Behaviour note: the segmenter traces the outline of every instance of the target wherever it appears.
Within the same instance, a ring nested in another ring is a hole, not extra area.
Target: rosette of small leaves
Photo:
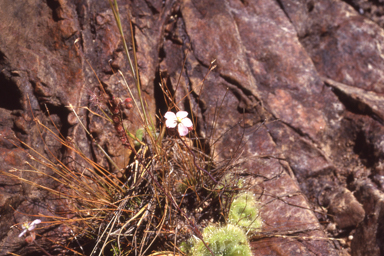
[[[239,226],[229,224],[221,227],[215,226],[209,226],[204,229],[203,234],[203,238],[205,242],[213,252],[215,256],[250,256],[252,255],[249,243],[246,235],[243,230]],[[207,249],[201,240],[196,240],[192,249],[192,256],[212,256],[211,252]]]
[[[231,205],[228,217],[228,223],[239,226],[248,230],[253,230],[260,229],[262,225],[262,221],[259,215],[259,209],[256,198],[251,192],[240,193],[240,194],[236,196]]]

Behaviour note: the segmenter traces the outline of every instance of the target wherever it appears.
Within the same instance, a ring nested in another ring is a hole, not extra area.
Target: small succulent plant
[[[248,240],[246,235],[243,230],[239,226],[229,224],[221,227],[212,225],[205,228],[203,232],[203,238],[205,242],[216,256],[250,256],[252,255]],[[192,249],[192,256],[212,256],[211,252],[207,249],[201,240],[196,240],[194,245]]]
[[[233,200],[229,213],[228,218],[228,223],[239,226],[247,230],[251,230],[260,229],[262,225],[262,221],[260,217],[256,198],[253,194],[249,192],[241,193]]]
[[[218,256],[245,256],[252,255],[246,233],[246,231],[260,229],[262,225],[262,221],[259,215],[259,208],[255,196],[249,192],[245,192],[239,194],[232,202],[228,217],[228,224],[225,226],[219,226],[211,225],[205,228],[203,232],[203,239],[213,253]],[[201,240],[197,239],[188,242],[190,243],[184,242],[180,245],[180,249],[188,255],[199,256],[208,256],[212,255]]]

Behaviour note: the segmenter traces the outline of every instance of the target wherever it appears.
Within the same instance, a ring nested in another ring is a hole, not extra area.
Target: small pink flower
[[[42,222],[41,221],[40,219],[39,219],[37,219],[35,220],[30,223],[27,222],[22,225],[22,227],[23,231],[19,234],[19,237],[23,236],[27,231],[31,231],[34,230],[36,225]]]
[[[172,112],[168,112],[163,116],[166,120],[166,127],[169,128],[175,128],[177,125],[179,135],[181,136],[185,136],[188,134],[189,130],[193,130],[193,125],[191,119],[187,118],[188,114],[188,112],[184,111],[180,111],[175,114]]]

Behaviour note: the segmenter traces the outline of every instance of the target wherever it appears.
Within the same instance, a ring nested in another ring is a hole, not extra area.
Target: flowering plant
[[[19,234],[19,237],[22,237],[23,235],[29,231],[30,231],[34,230],[36,225],[42,222],[41,221],[40,219],[39,219],[37,219],[35,220],[30,223],[27,222],[22,225],[22,227],[23,231]]]
[[[188,112],[184,111],[180,111],[176,113],[176,114],[172,112],[168,112],[163,116],[166,120],[166,127],[169,128],[175,128],[177,125],[179,135],[181,136],[185,136],[188,134],[189,130],[193,130],[193,125],[191,119],[187,118],[188,114]]]

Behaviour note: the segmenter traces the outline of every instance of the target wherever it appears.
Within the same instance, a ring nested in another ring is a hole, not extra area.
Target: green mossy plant
[[[259,209],[256,197],[251,192],[244,192],[237,195],[233,202],[232,202],[228,216],[228,224],[222,227],[211,225],[205,228],[203,232],[203,239],[205,242],[215,255],[220,256],[230,256],[234,255],[239,256],[246,256],[251,255],[250,246],[245,232],[254,231],[261,228],[262,224],[262,221],[259,215]],[[180,246],[181,250],[188,255],[199,256],[209,256],[213,254],[207,249],[202,241],[196,238],[197,239],[187,242],[183,242]]]
[[[253,194],[249,192],[240,193],[232,202],[228,217],[228,223],[239,226],[247,230],[253,230],[260,229],[262,225],[262,221],[259,215],[259,209],[256,198]]]
[[[246,235],[243,230],[239,226],[229,224],[221,227],[215,226],[209,226],[204,229],[203,234],[203,238],[205,242],[213,252],[215,256],[250,256],[252,255],[249,243]],[[205,246],[201,240],[196,240],[192,252],[192,256],[210,256],[212,255],[209,251]]]
[[[181,242],[180,246],[179,244],[179,249],[185,254],[187,255],[191,255],[191,251],[193,248],[192,240],[190,239],[191,240]]]
[[[216,187],[217,190],[220,190],[228,186],[232,187],[243,188],[243,180],[237,177],[233,174],[231,173],[227,173],[221,179],[219,183]]]
[[[144,128],[140,128],[138,129],[137,129],[135,134],[136,138],[135,142],[134,140],[134,145],[136,146],[140,146],[143,140],[145,132],[145,129]]]
[[[143,140],[147,131],[144,127],[137,129],[135,133],[135,137],[131,136],[131,137],[135,139],[134,141],[134,145],[137,146],[139,146],[143,144]],[[160,135],[159,134],[154,128],[150,127],[147,129],[151,132],[151,136],[154,138],[156,138]]]

